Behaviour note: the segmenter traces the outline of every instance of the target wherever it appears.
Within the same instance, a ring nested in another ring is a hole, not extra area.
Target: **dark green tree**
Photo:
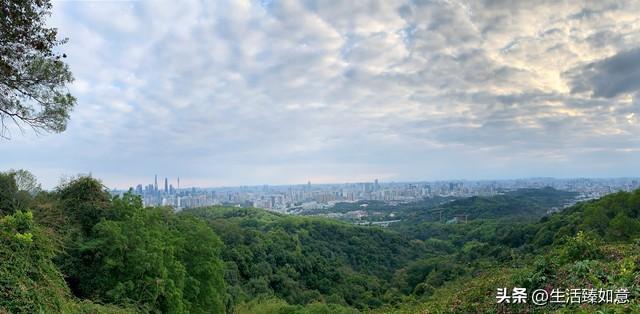
[[[115,197],[112,202],[112,212],[118,215],[110,215],[94,225],[89,235],[79,243],[77,250],[71,253],[74,257],[73,266],[68,268],[66,274],[73,284],[74,291],[78,296],[115,304],[136,304],[141,312],[176,313],[223,313],[225,309],[226,290],[223,278],[223,264],[219,257],[222,243],[205,222],[191,217],[177,217],[169,208],[143,208],[139,197],[126,193],[123,198]]]
[[[13,175],[17,189],[15,196],[15,210],[23,210],[30,209],[32,199],[34,195],[41,191],[41,188],[36,178],[32,173],[28,171],[23,169],[15,170],[12,169],[7,172]]]
[[[66,128],[70,112],[77,101],[68,91],[67,86],[74,80],[68,67],[61,59],[67,55],[55,52],[55,48],[65,43],[66,39],[57,39],[57,29],[46,27],[46,17],[50,15],[51,5],[50,0],[3,0],[0,4],[0,137],[10,138],[8,123],[14,123],[21,131],[25,125],[37,132],[63,132]]]
[[[187,310],[191,313],[212,313],[223,312],[225,308],[225,297],[224,266],[220,257],[223,246],[222,241],[204,221],[191,217],[183,217],[176,218],[175,231],[180,239],[176,252],[177,257],[186,270],[185,285],[183,289],[184,298],[187,303]]]
[[[35,176],[28,171],[20,169],[21,170],[10,170],[6,172],[0,172],[0,215],[10,214],[17,210],[24,210],[28,209],[34,195],[40,191],[40,187],[35,178]]]
[[[10,173],[6,173],[0,172],[0,216],[10,214],[14,212],[16,207],[16,196],[18,189],[16,183],[14,174]]]
[[[79,225],[84,234],[88,234],[96,223],[101,219],[112,213],[110,203],[111,198],[110,195],[100,181],[91,177],[80,177],[62,185],[58,189],[60,200],[60,205],[63,211],[68,217],[70,221]]]
[[[609,222],[608,237],[613,241],[622,241],[627,240],[638,234],[638,230],[640,229],[640,223],[635,219],[628,217],[624,212],[620,212]]]

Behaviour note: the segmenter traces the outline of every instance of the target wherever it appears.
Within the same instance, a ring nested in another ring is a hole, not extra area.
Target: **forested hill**
[[[508,240],[519,237],[506,225],[490,225],[487,230],[496,230],[498,237],[483,243],[493,243],[488,247],[503,247],[498,252],[507,251],[510,257],[501,257],[474,270],[472,276],[464,275],[458,276],[423,295],[415,300],[394,306],[385,306],[376,313],[439,313],[443,312],[466,313],[552,313],[636,313],[640,312],[640,233],[640,189],[633,192],[621,192],[609,195],[600,199],[578,204],[558,213],[547,216],[537,222],[518,226],[523,239],[515,244]],[[539,289],[564,289],[627,290],[629,302],[620,304],[579,302],[575,304],[559,303],[540,306],[531,304],[531,300],[526,304],[496,304],[496,291],[497,287],[525,287],[529,292]],[[505,234],[504,230],[512,235],[501,240],[499,233]],[[488,254],[479,253],[478,257],[485,260],[493,252]],[[467,229],[466,235],[476,233],[473,229]],[[424,278],[426,282],[433,271]],[[475,248],[483,247],[476,244]]]
[[[558,210],[569,204],[573,203],[578,193],[558,190],[550,187],[539,189],[520,189],[492,196],[476,196],[454,200],[425,210],[415,210],[405,212],[403,219],[411,223],[418,223],[424,221],[436,221],[440,219],[444,221],[449,220],[457,216],[461,217],[465,216],[469,219],[538,219],[544,215],[550,210]]]
[[[602,311],[640,312],[638,304],[640,277],[640,191],[615,193],[598,200],[581,203],[533,221],[489,215],[458,224],[429,221],[389,228],[358,226],[330,219],[281,215],[257,209],[214,207],[186,210],[177,214],[170,208],[143,207],[139,198],[131,194],[113,197],[93,178],[81,177],[62,184],[53,192],[21,190],[15,179],[16,173],[0,173],[0,313],[346,313],[369,312],[392,313],[549,312]],[[589,305],[497,305],[495,299],[497,287],[566,288],[630,289],[631,304]],[[506,197],[550,204],[557,198],[545,196],[551,191],[530,191]],[[475,199],[461,205],[478,204]]]
[[[550,213],[562,210],[568,204],[574,203],[577,194],[573,192],[563,191],[548,187],[540,189],[520,189],[493,196],[477,196],[453,200],[430,207],[409,207],[398,217],[403,221],[391,224],[390,228],[412,238],[424,240],[431,238],[436,238],[459,243],[465,239],[479,239],[487,242],[490,237],[492,245],[500,236],[502,243],[513,245],[521,244],[532,236],[530,228],[531,224]],[[463,225],[448,225],[453,220],[457,220]]]
[[[575,204],[577,193],[547,187],[539,189],[530,188],[514,190],[491,196],[478,196],[462,198],[452,196],[442,197],[438,196],[409,202],[396,202],[389,204],[388,202],[369,200],[363,200],[355,202],[340,202],[329,208],[305,210],[299,213],[303,215],[318,215],[339,214],[333,216],[339,219],[352,222],[398,220],[404,221],[396,225],[414,225],[426,222],[445,222],[457,218],[470,220],[479,219],[516,219],[535,220],[551,212],[558,211],[570,204]],[[364,212],[365,218],[347,214],[355,211]]]
[[[379,306],[388,301],[389,282],[397,270],[419,257],[441,253],[438,249],[425,246],[422,242],[411,241],[398,233],[378,228],[365,228],[327,219],[289,216],[270,213],[263,210],[215,207],[186,210],[180,214],[204,218],[221,238],[227,248],[222,255],[225,265],[225,278],[235,303],[242,303],[263,297],[275,296],[293,304],[305,304],[320,300],[362,309]]]

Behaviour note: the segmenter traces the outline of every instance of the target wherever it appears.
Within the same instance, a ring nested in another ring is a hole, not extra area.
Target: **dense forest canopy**
[[[516,212],[517,195],[507,201],[482,201],[476,208],[478,198],[461,199],[441,205],[475,210],[479,218],[456,224],[427,220],[386,228],[362,226],[324,218],[283,215],[252,208],[208,207],[175,212],[170,208],[144,207],[139,197],[127,193],[122,196],[111,196],[99,181],[90,177],[79,177],[62,184],[55,191],[23,190],[29,186],[16,183],[16,171],[0,173],[0,193],[1,271],[0,309],[11,312],[69,312],[114,313],[119,312],[218,313],[325,313],[451,311],[462,313],[504,311],[510,308],[495,303],[495,288],[505,286],[520,286],[534,289],[551,285],[561,287],[622,287],[630,289],[632,299],[638,296],[638,238],[640,231],[640,191],[615,193],[598,200],[580,203],[534,220],[522,220],[521,214],[504,218],[500,211]],[[523,204],[533,209],[531,194],[545,201],[557,197],[558,191],[543,189],[519,193]],[[537,308],[526,305],[513,305],[512,311],[559,311],[575,309],[572,305]],[[590,308],[617,308],[612,304],[593,304]],[[635,303],[618,309],[638,309]]]
[[[80,177],[62,185],[54,192],[41,192],[32,196],[28,203],[18,206],[15,201],[2,208],[5,215],[2,219],[3,230],[9,235],[3,248],[8,262],[3,264],[6,270],[3,277],[15,281],[3,287],[0,306],[10,311],[29,312],[42,308],[49,312],[79,310],[88,304],[112,304],[135,312],[223,312],[227,302],[223,277],[223,264],[219,257],[222,247],[219,237],[203,221],[182,215],[175,215],[170,208],[144,208],[139,198],[128,194],[123,197],[112,197],[98,180],[88,177]],[[34,290],[24,291],[22,280],[38,285],[40,280],[52,286],[48,292],[56,294],[33,297]],[[24,255],[17,251],[13,254],[8,253],[11,247],[24,248]],[[2,190],[3,195],[21,193],[15,189]],[[0,179],[12,181],[13,174],[1,174]],[[9,270],[26,266],[25,271],[16,273]],[[21,274],[30,279],[15,277]]]

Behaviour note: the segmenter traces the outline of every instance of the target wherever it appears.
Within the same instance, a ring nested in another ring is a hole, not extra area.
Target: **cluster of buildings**
[[[479,196],[489,196],[515,189],[552,187],[561,190],[579,192],[579,200],[598,198],[615,191],[628,191],[640,188],[640,178],[617,178],[613,179],[581,178],[571,179],[537,178],[506,180],[488,180],[476,181],[464,180],[421,182],[389,182],[381,183],[377,179],[372,182],[333,184],[310,184],[270,186],[271,185],[210,188],[180,188],[180,179],[170,182],[168,178],[164,178],[164,184],[159,186],[157,174],[153,183],[145,185],[140,184],[129,189],[141,197],[145,206],[171,206],[177,210],[214,205],[225,205],[245,207],[255,207],[285,213],[295,213],[302,210],[329,208],[339,202],[353,202],[363,200],[373,200],[389,202],[407,202],[437,196],[454,196],[458,197]],[[123,193],[124,191],[113,190],[114,193]]]
[[[201,207],[219,204],[216,200],[215,191],[205,192],[195,188],[181,189],[179,176],[176,181],[176,186],[169,182],[168,178],[164,177],[164,185],[158,185],[158,176],[155,174],[154,182],[146,185],[138,184],[135,188],[131,186],[129,190],[135,194],[140,196],[145,206],[170,206],[177,210],[185,208],[190,208]],[[120,194],[125,191],[114,190],[113,193]]]

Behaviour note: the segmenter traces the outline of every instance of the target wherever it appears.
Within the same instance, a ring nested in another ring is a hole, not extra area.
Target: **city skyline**
[[[153,183],[136,185],[124,190],[111,190],[112,195],[120,195],[129,191],[139,196],[145,206],[170,206],[179,211],[186,208],[201,207],[215,205],[224,205],[261,208],[288,214],[297,214],[304,211],[330,208],[339,202],[380,201],[390,204],[401,202],[413,202],[436,197],[454,198],[476,196],[490,196],[520,189],[530,189],[553,188],[577,193],[577,197],[566,206],[581,201],[598,198],[619,191],[629,191],[640,188],[640,178],[574,178],[570,179],[546,178],[526,178],[507,180],[483,180],[479,181],[469,180],[398,182],[381,182],[377,179],[366,182],[336,183],[330,184],[313,184],[309,180],[306,184],[284,185],[267,185],[224,187],[190,187],[177,189],[165,179],[165,188],[158,187],[156,174]]]
[[[417,180],[381,180],[377,178],[372,178],[368,180],[335,182],[318,182],[309,180],[305,182],[279,183],[258,183],[250,184],[198,186],[200,185],[193,185],[179,186],[180,177],[161,177],[168,180],[168,187],[172,186],[177,190],[181,189],[186,190],[194,188],[201,189],[219,189],[248,187],[252,188],[259,187],[281,187],[315,185],[341,185],[369,183],[392,184],[421,183],[437,183],[460,182],[498,182],[526,180],[540,180],[538,179],[567,181],[570,180],[625,180],[629,179],[634,180],[640,180],[640,176],[601,177],[564,177],[542,176],[504,178],[472,179],[474,178],[457,178],[437,179],[431,180],[427,179]],[[106,184],[104,185],[113,191],[126,191],[139,185],[145,186],[154,186],[153,182],[150,184],[145,184],[146,181],[137,181],[119,186],[110,186]],[[163,191],[164,187],[158,185],[157,191]],[[178,183],[174,186],[173,183]]]
[[[166,176],[160,175],[161,184],[157,184],[157,190],[164,191],[164,180],[168,179],[168,186],[173,186],[176,190],[196,188],[209,189],[271,186],[275,187],[284,186],[303,186],[308,184],[317,185],[329,185],[358,184],[378,181],[382,184],[438,182],[480,182],[503,181],[532,180],[540,179],[561,180],[592,179],[597,180],[640,179],[640,175],[612,176],[603,176],[599,177],[581,176],[570,177],[550,176],[507,177],[479,178],[443,178],[433,179],[427,178],[403,180],[386,180],[374,177],[366,176],[360,180],[335,181],[305,180],[294,182],[268,182],[208,185],[204,184],[198,184],[199,180],[191,180],[187,177],[184,185],[185,179],[178,176]],[[110,184],[92,172],[85,172],[87,173],[65,174],[56,179],[54,184],[50,186],[42,184],[41,178],[35,177],[45,190],[52,190],[62,183],[66,182],[71,178],[82,176],[91,176],[101,181],[105,187],[111,190],[118,191],[125,191],[140,184],[144,187],[148,185],[153,186],[158,179],[153,177],[157,174],[151,176],[147,178],[143,178],[124,181],[119,184]],[[203,182],[211,182],[211,180],[204,180]]]
[[[78,99],[65,133],[40,135],[12,129],[10,140],[0,140],[0,169],[23,168],[35,173],[45,188],[54,188],[62,176],[90,172],[109,186],[125,186],[133,182],[145,182],[148,175],[165,168],[167,177],[183,177],[185,186],[205,186],[363,181],[375,178],[386,181],[513,178],[545,176],[560,177],[611,177],[640,176],[640,20],[639,1],[601,1],[594,3],[507,1],[350,1],[339,3],[316,1],[179,1],[55,1],[47,23],[70,41],[58,47],[75,78],[69,92]]]

